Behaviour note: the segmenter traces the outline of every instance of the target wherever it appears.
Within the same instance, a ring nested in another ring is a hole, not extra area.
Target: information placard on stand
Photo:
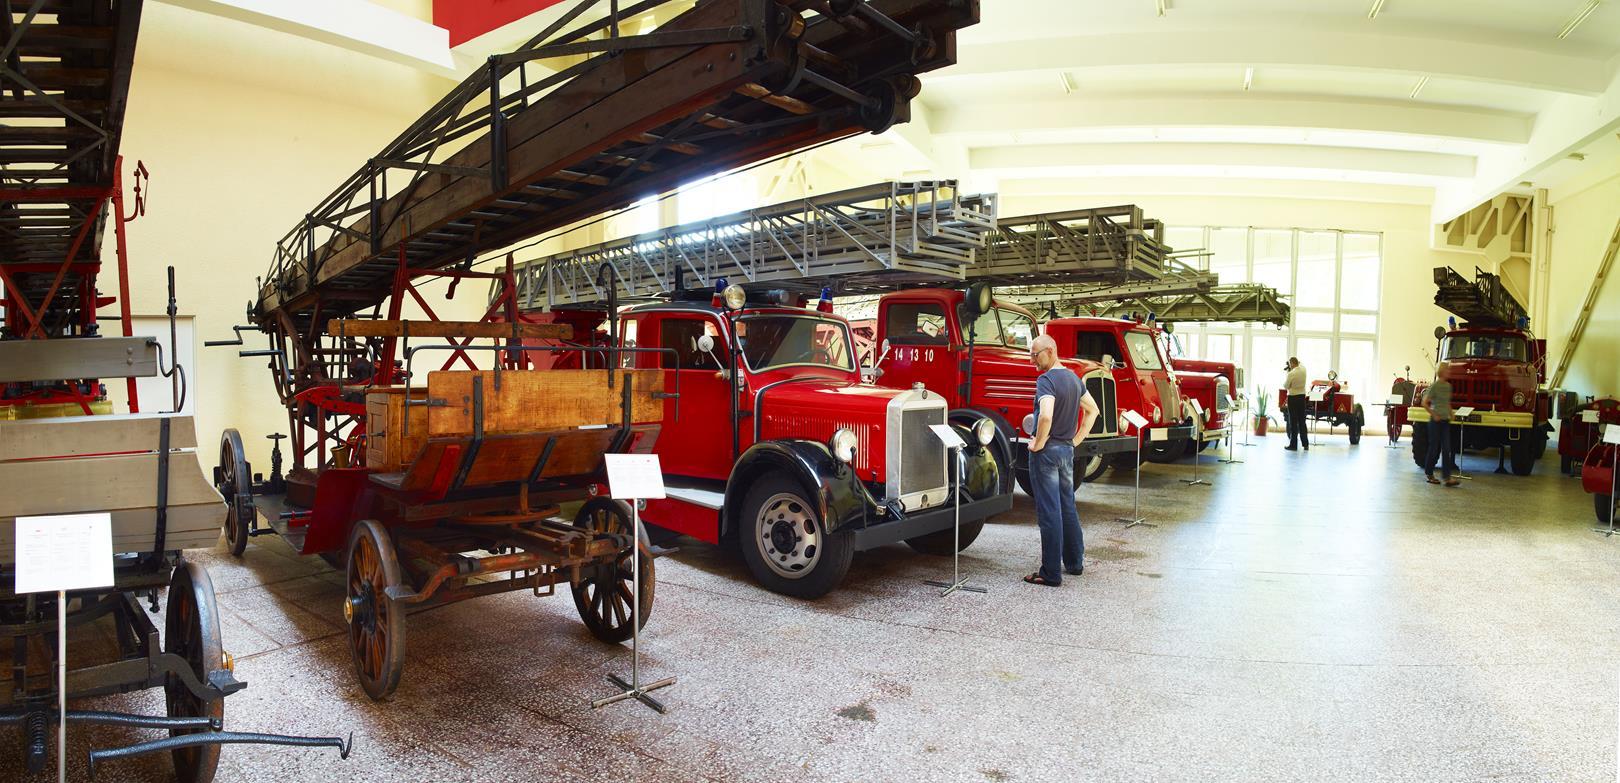
[[[639,627],[641,623],[639,563],[641,556],[642,531],[639,516],[641,500],[666,498],[661,468],[656,454],[604,454],[611,498],[627,501],[631,511],[632,527],[631,585],[632,675],[628,682],[615,675],[607,675],[607,679],[621,689],[621,693],[591,702],[593,709],[633,698],[660,713],[666,712],[664,705],[649,695],[651,691],[674,685],[677,678],[669,677],[644,685],[639,682]]]
[[[65,783],[66,733],[66,691],[67,591],[111,587],[114,583],[111,523],[110,513],[17,517],[14,528],[15,594],[55,592],[57,596],[57,652],[58,780]]]
[[[1148,421],[1134,410],[1126,409],[1122,415],[1137,432],[1136,447],[1136,460],[1135,483],[1133,497],[1133,515],[1129,518],[1119,517],[1115,521],[1125,523],[1125,529],[1139,525],[1151,527],[1157,527],[1152,523],[1147,522],[1140,512],[1140,490],[1142,455],[1142,445],[1141,434],[1148,425]],[[1147,431],[1152,441],[1168,440],[1168,431],[1162,428]]]
[[[1467,439],[1462,429],[1467,426],[1466,418],[1474,413],[1475,408],[1471,406],[1460,406],[1453,411],[1453,424],[1460,430],[1457,439],[1461,444]],[[1457,467],[1456,477],[1461,480],[1472,480],[1472,476],[1466,474],[1462,469],[1461,448],[1453,449],[1453,459]],[[1444,453],[1444,447],[1442,447],[1442,460]]]
[[[950,424],[930,424],[929,428],[947,450],[947,454],[953,456],[949,463],[954,467],[956,480],[951,484],[956,490],[953,494],[955,514],[953,528],[953,576],[952,581],[925,580],[925,584],[942,588],[941,597],[947,596],[954,592],[961,591],[980,593],[987,593],[986,588],[967,584],[967,578],[960,574],[960,514],[961,496],[964,489],[962,485],[964,473],[963,466],[965,442],[957,431]]]
[[[1238,402],[1236,398],[1229,395],[1226,399],[1226,408],[1228,415],[1226,422],[1226,438],[1228,445],[1228,456],[1218,461],[1223,464],[1240,464],[1244,461],[1235,457],[1236,438],[1235,433],[1236,412],[1238,411]]]
[[[1191,411],[1194,426],[1193,431],[1194,442],[1193,455],[1193,477],[1189,479],[1181,479],[1181,483],[1191,486],[1202,485],[1208,486],[1212,483],[1198,476],[1198,470],[1201,450],[1204,434],[1204,423],[1203,410],[1198,400],[1189,397],[1184,403]]]

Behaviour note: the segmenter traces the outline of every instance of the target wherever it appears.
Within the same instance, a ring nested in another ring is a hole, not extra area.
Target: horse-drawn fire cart
[[[269,478],[255,476],[238,433],[225,433],[215,483],[230,503],[226,534],[237,553],[254,534],[278,532],[302,553],[325,555],[347,571],[346,615],[356,671],[369,696],[385,699],[398,684],[404,648],[404,617],[411,610],[510,589],[546,590],[567,582],[585,624],[600,638],[614,643],[630,636],[629,598],[651,605],[653,572],[642,547],[640,585],[629,584],[634,543],[626,507],[598,496],[606,453],[651,450],[664,409],[662,371],[625,369],[628,349],[576,344],[568,323],[521,323],[509,253],[504,271],[474,271],[479,257],[703,177],[907,119],[920,74],[954,60],[954,30],[977,21],[977,0],[710,0],[690,8],[672,0],[642,0],[565,31],[596,0],[581,0],[520,50],[491,58],[306,216],[281,242],[248,314],[252,327],[269,335],[270,348],[241,353],[266,357],[290,426],[291,468],[281,471],[279,433]],[[496,293],[478,319],[442,320],[419,285],[448,279],[447,297],[469,279],[494,281]],[[581,352],[579,361],[544,364],[583,369],[533,369],[542,352]],[[554,518],[567,501],[585,501],[572,521]],[[445,357],[437,369],[417,374],[426,357]],[[661,20],[650,33],[620,34]]]

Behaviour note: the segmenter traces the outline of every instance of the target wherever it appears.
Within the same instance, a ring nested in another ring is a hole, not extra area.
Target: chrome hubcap
[[[812,570],[818,561],[821,552],[823,532],[818,522],[800,497],[788,493],[771,496],[763,505],[755,526],[755,541],[764,560],[775,573],[787,578],[798,578]]]

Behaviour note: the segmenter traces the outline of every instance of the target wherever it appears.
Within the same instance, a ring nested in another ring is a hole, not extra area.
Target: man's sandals
[[[1052,582],[1048,581],[1037,572],[1023,577],[1023,581],[1030,584],[1044,586],[1060,586],[1061,583]]]

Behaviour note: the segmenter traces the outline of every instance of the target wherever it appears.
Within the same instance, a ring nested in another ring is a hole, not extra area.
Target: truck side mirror
[[[699,351],[708,355],[718,369],[716,376],[723,379],[730,377],[729,370],[727,370],[714,353],[715,342],[712,336],[708,334],[701,334],[696,341],[696,346]]]
[[[1113,370],[1118,364],[1114,357],[1110,354],[1104,354],[1102,357],[1101,363],[1106,369]]]

